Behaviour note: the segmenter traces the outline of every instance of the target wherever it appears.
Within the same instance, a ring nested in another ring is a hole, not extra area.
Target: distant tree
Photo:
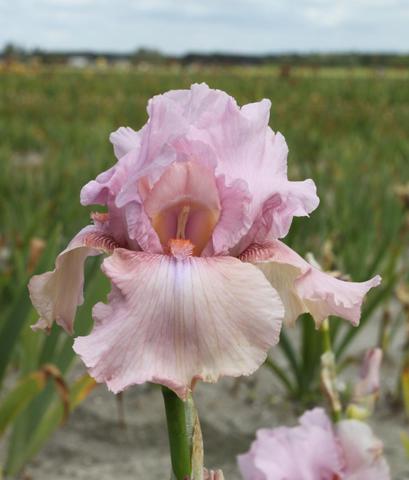
[[[12,43],[7,43],[4,47],[1,53],[1,57],[8,61],[15,60],[22,60],[26,57],[26,53],[24,49]]]
[[[132,56],[132,61],[135,63],[139,63],[160,64],[165,63],[166,58],[159,50],[146,48],[139,48]]]

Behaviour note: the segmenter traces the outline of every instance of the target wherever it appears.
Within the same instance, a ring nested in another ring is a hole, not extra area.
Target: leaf
[[[0,437],[9,425],[38,393],[45,388],[47,377],[45,373],[40,371],[41,372],[33,372],[21,380],[11,392],[9,392],[0,405]]]
[[[23,454],[18,457],[14,457],[12,462],[8,461],[5,471],[7,475],[13,475],[17,474],[28,460],[38,453],[49,437],[66,419],[64,404],[59,399],[55,399],[51,406],[47,411],[38,427],[30,438],[29,442],[25,447]],[[96,385],[96,381],[87,374],[85,374],[73,384],[69,392],[68,409],[70,413],[89,395]]]
[[[27,293],[27,286],[25,281],[19,288],[19,292],[16,296],[14,301],[5,318],[2,322],[3,325],[0,332],[1,345],[0,352],[0,387],[8,365],[22,329],[31,311],[31,302]],[[49,243],[42,256],[36,271],[40,272],[45,270],[50,262],[50,258],[55,258],[55,253],[59,245],[60,227],[56,227]]]

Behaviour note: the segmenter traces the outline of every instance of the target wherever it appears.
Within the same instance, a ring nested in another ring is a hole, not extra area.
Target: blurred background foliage
[[[386,350],[393,336],[409,318],[405,295],[396,297],[396,289],[408,281],[409,143],[406,138],[409,121],[409,94],[407,73],[392,70],[379,72],[374,69],[287,69],[266,67],[132,69],[127,71],[57,68],[28,68],[4,70],[0,74],[0,303],[0,435],[7,432],[8,450],[5,466],[6,473],[14,474],[38,451],[52,432],[93,388],[94,382],[87,376],[73,378],[66,375],[73,363],[72,339],[59,329],[53,329],[50,335],[33,334],[29,327],[37,319],[28,298],[27,283],[32,274],[52,269],[56,255],[79,229],[89,222],[90,209],[80,206],[79,193],[82,185],[115,162],[108,135],[122,124],[139,129],[146,122],[146,101],[152,96],[170,89],[188,87],[192,82],[203,81],[232,95],[242,104],[265,98],[272,100],[271,127],[284,133],[289,147],[289,179],[314,178],[322,204],[309,218],[296,219],[286,242],[304,256],[310,251],[325,270],[341,272],[358,282],[379,273],[383,278],[382,286],[370,294],[364,308],[361,326],[355,329],[335,319],[331,319],[331,333],[340,368],[348,362],[349,345],[365,331],[369,321],[379,325],[378,343]],[[319,383],[319,359],[322,352],[321,337],[314,329],[313,323],[308,316],[297,325],[295,334],[284,329],[279,346],[282,355],[272,352],[268,365],[291,396],[307,403],[316,399]],[[109,285],[98,272],[99,259],[90,259],[87,264],[86,300],[77,315],[76,334],[86,334],[92,326],[91,307],[105,297]],[[402,376],[408,369],[408,359],[402,354]]]

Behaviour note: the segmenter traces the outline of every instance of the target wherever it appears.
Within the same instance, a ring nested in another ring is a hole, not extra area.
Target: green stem
[[[326,318],[323,322],[321,326],[322,337],[323,343],[323,353],[328,352],[332,352],[332,345],[328,318]]]
[[[335,355],[332,349],[332,345],[329,322],[327,317],[323,322],[320,328],[322,336],[322,355],[321,360],[325,359],[322,368],[321,374],[323,379],[325,377],[327,381],[323,383],[326,390],[330,401],[332,411],[332,417],[335,422],[340,421],[342,416],[342,409],[336,385],[336,364]]]
[[[172,391],[166,387],[162,387],[162,392],[165,406],[168,432],[172,467],[173,473],[176,480],[183,480],[191,475],[191,469],[192,435],[193,429],[191,415],[192,409],[188,401],[184,402]]]

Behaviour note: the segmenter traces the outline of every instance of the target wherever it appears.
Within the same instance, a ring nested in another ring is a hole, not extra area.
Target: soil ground
[[[98,387],[74,413],[67,424],[52,437],[44,450],[26,469],[25,476],[34,480],[133,480],[137,479],[168,480],[170,468],[168,454],[168,445],[162,398],[159,388],[149,385],[130,389],[124,394],[125,427],[120,425],[117,399],[102,386]],[[231,379],[224,379],[216,385],[199,385],[195,394],[196,401],[200,414],[205,444],[206,466],[213,468],[222,468],[227,480],[240,480],[236,464],[236,455],[248,450],[257,428],[293,424],[297,421],[291,402],[283,401],[281,394],[273,397],[274,379],[269,371],[262,369],[253,376],[236,382]],[[385,442],[385,452],[391,467],[393,480],[409,480],[409,461],[405,456],[398,433],[405,428],[403,414],[393,414],[385,402],[381,403],[371,421],[375,432]]]

